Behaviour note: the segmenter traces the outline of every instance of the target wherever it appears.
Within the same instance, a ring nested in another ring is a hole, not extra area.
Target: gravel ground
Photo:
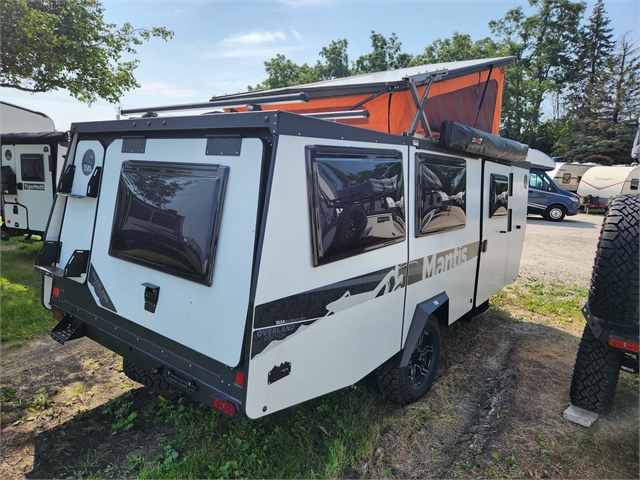
[[[595,214],[585,214],[581,213],[575,216],[567,217],[562,221],[558,223],[547,221],[538,217],[528,216],[525,239],[519,274],[523,277],[534,278],[551,282],[561,282],[568,285],[576,284],[581,287],[589,288],[599,234],[604,217],[603,213]]]

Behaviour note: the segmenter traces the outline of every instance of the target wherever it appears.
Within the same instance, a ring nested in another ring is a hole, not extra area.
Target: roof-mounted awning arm
[[[140,114],[138,113],[146,114],[152,112],[160,112],[190,110],[200,109],[223,108],[245,108],[247,104],[258,105],[275,104],[298,103],[305,103],[309,101],[309,95],[303,92],[294,94],[266,95],[249,99],[238,99],[230,98],[219,100],[213,100],[208,102],[189,104],[163,106],[142,108],[123,109],[120,113],[123,115]]]
[[[413,79],[409,78],[409,85],[411,93],[417,108],[417,110],[411,123],[407,135],[410,136],[414,136],[417,129],[418,121],[420,121],[428,138],[432,138],[432,134],[427,117],[424,111],[432,83],[449,74],[447,70],[434,72],[434,74],[428,78],[426,87],[422,98],[420,101],[416,85]]]

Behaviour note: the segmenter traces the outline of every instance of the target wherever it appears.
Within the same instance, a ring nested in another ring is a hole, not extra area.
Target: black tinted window
[[[211,286],[211,280],[224,194],[229,167],[216,165],[185,164],[137,161],[127,161],[122,165],[109,251],[110,255]]]
[[[31,181],[44,182],[45,180],[44,166],[43,155],[39,154],[20,154],[21,170],[21,177],[22,181]]]
[[[310,196],[314,249],[314,265],[319,265],[401,241],[405,236],[402,156],[396,151],[319,147],[308,148],[308,163],[310,178]]]
[[[509,181],[508,177],[501,175],[491,174],[490,199],[490,217],[499,216],[506,216],[508,211],[508,201]],[[531,174],[532,178],[535,174]]]
[[[463,228],[466,224],[466,162],[462,160],[448,159],[423,155],[417,155],[417,179],[416,214],[416,236],[421,236],[437,232]]]

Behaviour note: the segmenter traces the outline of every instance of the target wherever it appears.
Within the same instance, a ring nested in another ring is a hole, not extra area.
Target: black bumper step
[[[67,315],[66,317],[57,324],[50,333],[51,337],[62,345],[69,340],[80,338],[85,336],[85,323],[80,320]]]

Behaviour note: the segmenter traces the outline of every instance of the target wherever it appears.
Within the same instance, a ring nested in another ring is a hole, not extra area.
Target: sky
[[[170,41],[153,39],[136,48],[139,65],[134,74],[141,87],[125,94],[119,104],[125,108],[206,102],[213,96],[247,91],[247,85],[256,85],[266,78],[264,63],[281,53],[296,63],[314,65],[320,58],[319,51],[333,40],[345,38],[349,41],[348,55],[351,62],[371,51],[370,36],[372,30],[387,37],[395,32],[402,45],[402,52],[418,55],[435,39],[451,37],[455,31],[470,35],[473,41],[490,36],[489,21],[501,19],[508,10],[520,6],[530,13],[528,1],[474,0],[426,0],[400,1],[378,0],[270,0],[248,1],[210,0],[102,0],[106,22],[121,25],[128,21],[135,27],[150,27],[163,26],[175,32]],[[0,87],[0,100],[44,113],[53,119],[57,130],[67,130],[72,122],[115,119],[118,106],[99,99],[89,107],[72,98],[63,90],[38,94],[31,94]],[[638,41],[640,29],[640,2],[636,0],[603,0],[616,39],[628,32],[628,41]],[[588,0],[585,18],[589,17],[595,1]]]

